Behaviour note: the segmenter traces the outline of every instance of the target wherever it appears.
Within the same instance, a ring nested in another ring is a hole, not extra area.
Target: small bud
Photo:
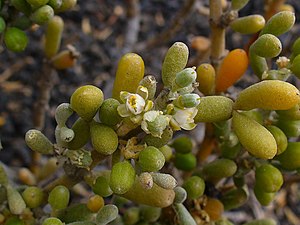
[[[177,100],[178,101],[176,101],[179,107],[182,108],[192,108],[198,106],[200,103],[200,96],[197,94],[191,93],[193,94],[188,94],[180,95]],[[175,104],[176,106],[176,103]]]
[[[177,73],[175,78],[175,82],[177,86],[181,88],[186,87],[190,85],[196,81],[197,75],[197,74],[194,68],[187,68]]]
[[[252,51],[256,54],[261,57],[268,58],[273,58],[279,55],[282,49],[282,45],[279,39],[275,36],[271,34],[264,34],[258,38],[251,46],[251,51]]]
[[[97,224],[107,224],[111,222],[117,218],[118,214],[118,210],[117,206],[110,204],[103,206],[97,214],[96,219]]]
[[[154,98],[156,91],[156,84],[157,82],[154,76],[152,75],[148,75],[146,76],[140,81],[139,85],[143,86],[143,87],[147,88],[148,92],[148,99],[151,100]]]
[[[39,25],[43,25],[47,23],[51,20],[54,15],[54,11],[52,7],[48,5],[44,5],[36,10],[31,14],[30,19],[35,23]]]
[[[153,186],[153,179],[150,173],[146,172],[144,172],[140,174],[139,177],[139,181],[142,187],[144,187],[146,189],[151,189]]]
[[[159,173],[151,173],[152,177],[153,177],[153,181],[159,186],[165,189],[174,189],[177,185],[177,181],[173,176],[169,174]]]
[[[186,200],[187,196],[187,193],[185,189],[179,186],[178,186],[174,188],[175,194],[174,204],[175,203],[182,203]]]
[[[34,151],[44,154],[52,154],[54,150],[53,144],[52,144],[46,136],[39,131],[34,129],[33,129],[26,132],[25,139],[26,143],[30,149],[31,148]]]

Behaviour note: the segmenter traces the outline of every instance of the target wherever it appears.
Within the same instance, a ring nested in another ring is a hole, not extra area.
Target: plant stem
[[[225,29],[221,24],[222,17],[223,13],[222,4],[222,0],[210,0],[210,15],[211,41],[211,57],[210,55],[212,65],[213,65],[217,72],[222,58],[224,57],[225,47]]]

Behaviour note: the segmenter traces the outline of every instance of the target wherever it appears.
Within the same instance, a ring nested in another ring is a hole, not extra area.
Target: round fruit
[[[99,109],[103,102],[103,92],[98,87],[91,85],[84,85],[86,86],[79,87],[72,95],[70,100],[71,108],[81,117],[85,120],[88,121],[92,120],[96,113],[98,109]]]
[[[64,186],[62,185],[58,185],[60,186],[56,186],[49,194],[48,198],[48,202],[54,210],[55,209],[63,209],[67,207],[69,203],[70,193],[68,189]]]
[[[184,154],[178,153],[175,154],[175,159],[174,164],[176,168],[185,171],[189,171],[195,168],[196,166],[197,161],[195,156],[191,153]]]
[[[42,203],[44,196],[44,194],[41,188],[36,187],[32,186],[33,187],[27,187],[22,194],[22,196],[26,204],[29,208],[34,208],[38,207]]]
[[[192,176],[185,180],[184,184],[181,186],[186,190],[187,194],[187,197],[190,199],[194,199],[198,198],[203,195],[205,188],[205,184],[203,179],[197,176]]]
[[[269,164],[264,164],[260,166],[260,167],[256,169],[255,174],[256,181],[256,185],[265,192],[275,192],[279,190],[283,183],[283,177],[280,171],[275,167]]]
[[[25,32],[15,27],[9,27],[5,32],[4,36],[4,40],[6,47],[10,50],[15,52],[19,52],[24,51],[28,43],[28,38]]]
[[[143,171],[154,172],[159,170],[164,166],[165,162],[165,158],[161,151],[158,149],[152,146],[148,146],[140,152],[138,162],[139,166],[141,167]]]

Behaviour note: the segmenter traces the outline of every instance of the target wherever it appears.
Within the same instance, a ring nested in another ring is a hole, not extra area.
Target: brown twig
[[[138,38],[138,34],[140,29],[140,9],[139,0],[127,0],[127,26],[125,36],[123,52],[124,54],[128,52],[131,52],[133,48],[136,43]]]
[[[210,59],[211,57],[211,62],[215,69],[217,71],[220,64],[221,60],[224,56],[225,48],[225,29],[222,25],[222,17],[223,13],[222,4],[222,0],[210,0],[210,18],[211,38],[211,54]]]
[[[174,36],[176,32],[178,32],[183,25],[185,20],[188,15],[190,15],[191,11],[193,8],[196,1],[197,0],[187,0],[181,10],[177,13],[169,27],[161,33],[150,39],[138,44],[136,47],[137,50],[144,49],[152,48],[152,47],[160,45],[168,41]]]
[[[38,98],[35,104],[34,103],[33,116],[33,122],[36,129],[41,130],[44,128],[45,118],[45,114],[49,106],[48,105],[50,99],[51,93],[52,87],[53,89],[54,82],[56,75],[57,75],[55,70],[53,69],[51,65],[46,62],[45,62],[42,69],[42,72],[39,79],[38,84]]]

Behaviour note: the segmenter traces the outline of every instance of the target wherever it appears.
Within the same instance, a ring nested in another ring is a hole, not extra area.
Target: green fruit
[[[277,144],[277,155],[281,154],[282,153],[286,150],[288,142],[287,138],[284,132],[279,128],[275,126],[269,125],[270,126],[266,126],[266,127],[271,133],[275,139]]]
[[[251,67],[255,75],[259,77],[258,78],[262,79],[263,74],[269,70],[268,63],[267,65],[267,60],[265,58],[258,56],[250,47],[249,52],[249,59]]]
[[[276,155],[277,151],[277,144],[275,139],[271,133],[264,127],[260,124],[246,116],[234,111],[233,114],[233,118],[232,122],[233,128],[240,142],[245,148],[249,152],[256,157],[264,159],[271,159]]]
[[[287,120],[283,118],[279,117],[278,121],[276,122],[276,126],[278,126],[284,133],[287,137],[299,137],[300,135],[300,120]]]
[[[99,195],[103,197],[107,197],[111,195],[113,192],[110,187],[109,184],[109,180],[107,179],[103,176],[99,176],[96,180],[95,184],[92,187],[92,189],[94,193]]]
[[[0,17],[0,33],[1,33],[5,30],[6,24],[5,19],[4,21],[3,17]]]
[[[90,138],[90,128],[89,123],[82,119],[83,118],[78,118],[74,124],[73,123],[72,129],[74,133],[74,139],[73,137],[72,141],[68,142],[68,148],[74,150],[82,148],[89,140]]]
[[[49,0],[25,0],[34,8],[38,8],[43,6],[47,4]]]
[[[100,153],[106,155],[110,155],[114,152],[115,152],[118,146],[118,137],[116,133],[113,129],[106,125],[95,122],[93,122],[90,126],[90,131],[92,144],[95,150]]]
[[[225,211],[226,210],[229,210],[237,208],[243,205],[247,201],[248,197],[248,196],[245,190],[241,188],[237,188],[239,189],[233,189],[231,190],[226,192],[220,199],[224,206]]]
[[[249,1],[250,0],[232,0],[231,3],[231,8],[234,10],[239,10],[243,8]]]
[[[25,32],[15,27],[10,27],[6,29],[4,36],[4,40],[6,47],[10,50],[15,52],[19,52],[24,51],[28,43],[28,38]]]
[[[111,222],[117,218],[118,214],[118,209],[115,205],[109,204],[107,204],[101,208],[97,214],[96,219],[97,224],[107,224]]]
[[[9,209],[12,214],[19,215],[25,210],[26,206],[26,204],[22,197],[20,193],[10,185],[7,185],[6,188],[8,204]]]
[[[132,186],[135,180],[135,171],[131,164],[127,161],[123,161],[125,162],[120,162],[113,165],[111,172],[109,185],[112,190],[115,194],[123,194],[127,192]]]
[[[203,97],[200,99],[200,103],[197,107],[198,111],[195,117],[194,118],[195,123],[204,122],[217,122],[227,120],[232,116],[232,113],[233,101],[229,98],[222,96],[205,96],[207,97]]]
[[[52,7],[48,5],[44,5],[36,10],[31,14],[30,19],[35,23],[39,25],[43,25],[47,23],[52,19],[54,15],[54,11]]]
[[[299,78],[300,76],[300,65],[299,67],[300,59],[300,54],[298,54],[293,60],[290,70],[291,70],[293,74]]]
[[[189,171],[193,170],[196,166],[197,162],[196,157],[191,153],[184,154],[178,153],[176,153],[175,156],[174,164],[176,168],[185,171]]]
[[[267,110],[285,110],[289,109],[293,107],[300,102],[300,94],[298,89],[293,85],[287,82],[282,81],[278,80],[265,80],[258,83],[252,85],[240,92],[236,100],[234,105],[234,109],[243,110],[250,110],[255,108],[259,108]]]
[[[62,4],[62,0],[49,0],[48,5],[50,5],[55,11],[60,8]]]
[[[279,55],[282,49],[282,46],[280,40],[275,36],[271,34],[264,34],[258,38],[251,46],[251,51],[257,55],[261,57],[268,58],[273,58]]]
[[[41,205],[43,201],[44,197],[44,194],[41,188],[32,186],[33,187],[28,187],[23,191],[22,196],[26,204],[29,208],[35,208]]]
[[[42,224],[43,225],[64,225],[64,223],[60,220],[59,219],[54,217],[50,217],[50,218],[45,219]]]
[[[168,162],[170,161],[173,155],[173,152],[171,147],[167,145],[165,145],[159,148],[159,149],[163,154],[165,158],[165,161]]]
[[[233,161],[229,159],[217,159],[205,165],[204,164],[202,172],[205,178],[205,180],[210,180],[208,181],[216,182],[223,178],[232,176],[236,173],[237,169],[237,166],[234,161]]]
[[[123,197],[134,202],[155,207],[164,208],[169,206],[173,203],[175,196],[175,192],[172,190],[163,189],[154,183],[152,188],[150,189],[145,189],[141,184],[137,176],[134,183],[130,190],[123,195],[121,196]]]
[[[122,119],[122,118],[118,113],[117,108],[120,104],[118,100],[111,98],[105,100],[104,101],[99,110],[99,118],[101,122],[109,126],[114,126],[118,124]]]
[[[34,151],[44,154],[52,154],[54,151],[54,147],[47,137],[38,130],[33,129],[27,131],[25,137],[25,141],[29,148],[33,150]]]
[[[287,148],[283,153],[276,157],[277,160],[279,160],[280,164],[284,169],[291,170],[295,170],[299,168],[300,168],[300,142],[289,142]]]
[[[126,91],[131,93],[135,93],[138,87],[140,82],[143,78],[144,74],[144,62],[142,58],[138,55],[134,53],[128,53],[124,55],[123,55],[118,64],[116,75],[112,92],[112,97],[115,99],[120,100],[120,92],[122,91]]]
[[[170,88],[172,87],[174,82],[175,82],[176,74],[184,69],[187,63],[188,59],[189,52],[188,48],[184,43],[180,42],[176,42],[169,48],[165,56],[164,61],[162,65],[162,80],[165,87],[169,87]]]
[[[23,12],[26,16],[30,15],[31,11],[31,7],[29,3],[25,0],[10,0],[10,2],[15,8],[21,12]]]
[[[145,143],[149,146],[153,146],[157,148],[160,148],[165,145],[172,139],[173,135],[173,131],[171,127],[167,127],[163,132],[161,138],[152,136],[151,134],[147,134],[144,139]]]
[[[266,192],[255,184],[254,189],[254,193],[256,198],[261,205],[266,206],[270,204],[273,200],[275,196],[275,193],[273,192]]]
[[[95,213],[91,212],[88,208],[85,202],[85,204],[78,203],[80,204],[75,204],[68,207],[62,210],[57,211],[57,218],[58,218],[62,221],[67,224],[70,223],[82,221],[92,221],[95,216]],[[82,225],[89,225],[87,224],[79,224]]]
[[[150,172],[154,172],[159,170],[164,166],[165,162],[165,158],[164,156],[159,149],[156,148],[152,146],[148,146],[140,152],[138,160],[138,164],[144,172],[145,171]]]
[[[70,100],[71,108],[82,118],[87,121],[91,121],[95,115],[102,104],[103,102],[103,92],[98,87],[91,85],[84,85],[86,86],[79,87],[72,95]]]
[[[152,223],[158,220],[161,215],[161,208],[155,207],[145,205],[141,205],[143,206],[140,206],[140,211],[141,219],[150,223]]]
[[[52,208],[57,210],[58,209],[63,209],[67,207],[69,203],[70,196],[70,192],[69,191],[66,187],[62,185],[59,185],[54,188],[53,188],[49,194],[48,198],[48,202],[51,206]]]
[[[238,18],[232,22],[230,24],[231,29],[232,29],[237,32],[244,34],[251,34],[255,33],[259,31],[263,28],[265,24],[265,20],[263,16],[259,15],[251,15],[247,16]]]
[[[125,211],[123,218],[125,224],[128,225],[133,225],[137,223],[140,219],[140,208],[138,207],[131,207]]]
[[[170,146],[174,148],[177,153],[190,153],[192,151],[193,145],[191,138],[190,138],[187,136],[182,136],[175,139]]]
[[[283,183],[283,177],[280,171],[275,167],[269,164],[264,164],[255,170],[255,179],[257,188],[258,188],[265,192],[277,192],[281,187]]]
[[[71,9],[76,5],[77,1],[78,0],[62,0],[62,2],[59,8],[55,9],[55,13],[58,13],[66,11]]]
[[[17,217],[14,216],[9,218],[5,221],[4,225],[25,225],[25,224],[22,220]],[[46,224],[41,224],[44,225],[48,225]],[[55,225],[57,224],[52,224]],[[59,225],[61,225],[60,223]]]
[[[186,191],[187,193],[187,197],[190,199],[196,199],[203,195],[205,188],[205,184],[203,179],[197,176],[193,176],[188,178],[187,178],[182,186]]]
[[[272,16],[267,22],[265,26],[262,30],[260,34],[260,35],[267,34],[272,34],[276,36],[278,36],[290,30],[293,26],[295,22],[295,14],[289,11],[281,11]]]

